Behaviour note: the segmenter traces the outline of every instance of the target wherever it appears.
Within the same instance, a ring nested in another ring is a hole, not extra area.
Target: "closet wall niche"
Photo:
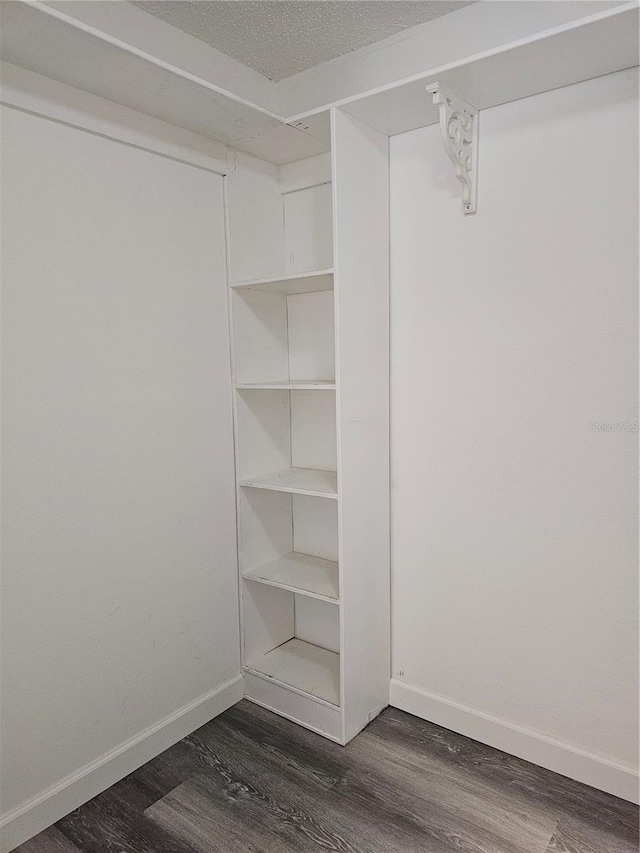
[[[344,744],[388,704],[389,666],[388,428],[388,167],[387,138],[335,110],[332,116],[333,153],[279,167],[239,154],[235,170],[228,177],[230,308],[232,334],[240,587],[245,694],[249,699]],[[371,184],[379,191],[372,205]],[[354,206],[353,192],[363,194]],[[346,168],[354,156],[358,165]]]

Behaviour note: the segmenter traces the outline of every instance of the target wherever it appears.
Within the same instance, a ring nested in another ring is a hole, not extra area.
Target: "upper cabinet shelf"
[[[320,270],[244,281],[232,282],[231,286],[235,289],[256,289],[266,292],[289,294],[304,293],[333,289],[333,268]]]
[[[588,16],[589,7],[596,4],[584,3],[585,18],[555,27],[544,27],[543,32],[526,39],[521,39],[475,54],[442,67],[425,68],[424,72],[393,85],[357,96],[342,106],[343,111],[389,136],[395,135],[438,122],[439,114],[426,90],[428,84],[437,82],[466,100],[478,110],[482,110],[635,66],[638,62],[638,9],[636,4],[628,3]],[[490,7],[495,4],[473,4]]]
[[[541,3],[516,4],[476,3],[419,28],[409,28],[401,42],[394,41],[373,53],[367,48],[349,58],[350,74],[344,74],[344,63],[318,66],[274,83],[218,54],[213,58],[203,41],[184,45],[184,35],[128,3],[113,3],[107,16],[99,3],[11,3],[2,3],[3,61],[15,67],[3,75],[3,98],[20,96],[23,86],[17,76],[23,68],[80,89],[173,125],[191,132],[198,135],[198,142],[187,135],[183,145],[200,154],[204,147],[227,165],[223,144],[276,164],[286,164],[329,151],[328,111],[334,103],[376,129],[392,135],[437,121],[423,90],[426,84],[438,80],[481,109],[635,66],[638,62],[638,11],[636,3]]]

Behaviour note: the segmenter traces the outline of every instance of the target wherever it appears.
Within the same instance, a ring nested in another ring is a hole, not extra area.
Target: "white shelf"
[[[295,552],[291,552],[273,561],[242,573],[245,579],[269,585],[333,603],[337,603],[339,595],[338,576],[338,563]]]
[[[593,14],[590,3],[570,22],[555,24],[535,14],[530,25],[523,23],[523,34],[494,39],[495,46],[487,50],[481,48],[490,19],[482,20],[471,56],[449,54],[444,67],[430,69],[426,50],[423,77],[417,80],[415,73],[394,85],[387,69],[396,67],[388,52],[380,51],[375,73],[382,77],[370,96],[360,88],[352,95],[343,83],[334,89],[325,72],[316,69],[304,78],[304,96],[299,90],[301,83],[293,78],[284,91],[283,116],[270,115],[247,100],[221,96],[210,74],[207,81],[183,74],[192,64],[192,57],[177,45],[174,51],[164,35],[162,51],[156,51],[157,65],[137,53],[138,31],[128,16],[137,10],[122,10],[96,21],[94,11],[65,10],[69,23],[54,18],[55,10],[38,9],[23,3],[4,3],[2,28],[6,44],[2,57],[8,63],[66,83],[227,145],[234,139],[232,146],[278,165],[329,151],[327,111],[331,101],[357,110],[363,121],[369,116],[372,127],[388,127],[392,134],[430,123],[423,85],[436,80],[448,85],[479,109],[576,83],[637,65],[638,34],[637,9],[625,4]],[[96,74],[96,45],[100,43],[100,74]],[[373,61],[368,55],[355,61],[358,68]],[[379,89],[391,92],[390,100],[377,98]],[[421,91],[416,99],[410,90],[414,80]],[[294,126],[303,115],[305,133]],[[173,72],[164,64],[169,57]],[[238,128],[244,129],[238,140]]]
[[[635,66],[638,62],[638,9],[621,4],[621,8],[602,11],[599,17],[586,17],[569,26],[563,25],[544,32],[542,37],[514,41],[496,49],[458,60],[446,69],[425,69],[424,73],[365,95],[361,95],[342,105],[342,109],[366,124],[391,136],[438,122],[438,111],[425,91],[426,84],[439,82],[480,110],[489,108]]]
[[[283,470],[247,478],[240,481],[241,486],[305,495],[337,499],[337,472],[299,468],[289,468]]]
[[[285,380],[268,382],[250,383],[243,383],[235,385],[237,390],[336,390],[336,385],[335,380],[314,380]]]
[[[312,697],[334,706],[340,706],[340,659],[338,654],[294,638],[269,652],[256,662],[245,666],[246,671],[258,676],[275,681],[298,692]]]
[[[329,290],[333,289],[333,268],[327,269],[265,278],[231,283],[232,289],[258,289],[263,291],[290,294]]]

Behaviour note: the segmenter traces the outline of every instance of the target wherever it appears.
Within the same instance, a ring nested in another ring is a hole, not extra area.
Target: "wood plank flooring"
[[[344,749],[244,700],[19,848],[19,853],[305,853],[333,851],[340,853],[590,853],[638,853],[638,810],[635,806],[389,707]]]

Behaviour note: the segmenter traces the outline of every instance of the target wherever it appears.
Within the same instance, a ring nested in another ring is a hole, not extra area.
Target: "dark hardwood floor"
[[[21,847],[19,853],[304,853],[311,850],[346,853],[638,853],[638,807],[396,710],[389,708],[344,749],[262,709],[244,700]]]

